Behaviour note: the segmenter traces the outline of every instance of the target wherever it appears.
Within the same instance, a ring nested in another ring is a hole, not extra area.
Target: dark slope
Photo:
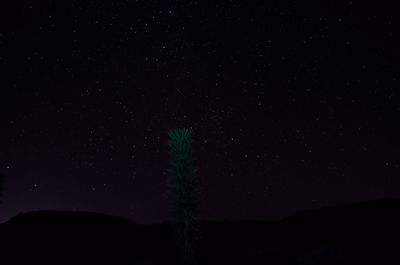
[[[325,207],[317,209],[302,211],[279,221],[243,221],[239,222],[225,221],[206,221],[202,223],[206,228],[206,235],[216,239],[216,237],[221,237],[227,240],[259,240],[267,238],[286,239],[316,239],[320,238],[339,239],[350,239],[377,238],[391,236],[398,236],[400,233],[400,199],[387,197],[382,199],[353,204]]]
[[[340,206],[334,206],[300,212],[281,221],[291,235],[294,233],[302,238],[304,236],[338,238],[378,238],[390,236],[399,236],[400,232],[399,226],[400,222],[400,199],[388,197],[378,200],[373,200],[359,203]]]
[[[322,250],[341,254],[346,262],[341,264],[399,264],[394,262],[400,252],[399,244],[391,242],[398,238],[400,220],[397,213],[400,213],[400,199],[385,198],[380,200],[304,211],[279,221],[245,221],[241,222],[225,221],[202,221],[203,239],[200,243],[200,264],[256,264],[260,261],[265,265],[268,259],[276,264],[299,264],[302,254],[318,246],[323,248],[317,250],[318,256]],[[54,211],[37,211],[20,214],[0,225],[0,262],[7,261],[1,264],[13,264],[31,262],[37,262],[43,264],[77,264],[103,262],[114,264],[133,264],[140,260],[151,260],[156,264],[177,264],[171,239],[171,228],[168,222],[162,224],[140,225],[126,219],[98,213]],[[376,263],[366,263],[369,259]]]
[[[66,264],[70,262],[84,263],[107,262],[111,264],[131,264],[137,259],[148,256],[154,255],[156,260],[167,258],[172,251],[168,252],[168,241],[170,236],[168,227],[159,225],[139,225],[127,219],[94,212],[75,212],[46,210],[19,214],[8,221],[0,225],[0,233],[1,237],[0,248],[3,258],[16,263],[36,260],[48,264],[52,262]]]

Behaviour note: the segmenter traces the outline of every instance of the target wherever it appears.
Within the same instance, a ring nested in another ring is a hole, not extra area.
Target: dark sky
[[[168,187],[168,129],[192,128],[193,147],[197,160],[200,195],[199,218],[204,219],[279,219],[300,210],[400,195],[400,165],[399,20],[394,1],[264,1],[170,1],[166,0],[118,1],[3,1],[0,8],[0,171],[5,174],[3,202],[0,208],[0,222],[22,211],[46,209],[96,211],[125,217],[139,223],[155,223],[170,219]]]

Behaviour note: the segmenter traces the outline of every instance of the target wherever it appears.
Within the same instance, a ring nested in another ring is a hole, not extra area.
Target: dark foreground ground
[[[367,264],[400,264],[400,244],[399,240],[400,230],[400,200],[393,198],[384,199],[357,204],[323,208],[299,213],[280,221],[252,221],[242,222],[220,221],[202,221],[202,239],[199,244],[198,265],[242,264],[301,265]],[[140,225],[123,218],[87,212],[37,211],[20,214],[0,225],[0,264],[97,264],[148,264],[178,264],[172,239],[172,231],[169,223],[146,225]]]

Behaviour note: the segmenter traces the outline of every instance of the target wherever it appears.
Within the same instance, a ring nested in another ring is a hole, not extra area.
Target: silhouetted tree
[[[3,184],[4,182],[4,176],[0,171],[0,205],[2,201]]]
[[[193,167],[195,159],[192,157],[193,151],[191,148],[191,130],[183,129],[177,130],[169,130],[168,133],[170,140],[168,144],[170,148],[169,154],[171,159],[168,163],[173,167],[167,170],[171,176],[168,182],[169,189],[172,200],[171,212],[173,219],[172,223],[176,238],[175,238],[182,263],[186,265],[196,264],[196,250],[198,241],[200,238],[200,226],[197,220],[198,194],[199,195],[197,185],[198,181],[196,177],[197,168]]]

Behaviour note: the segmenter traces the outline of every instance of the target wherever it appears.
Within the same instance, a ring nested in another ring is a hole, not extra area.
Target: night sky
[[[170,219],[170,196],[167,189],[169,138],[167,131],[171,129],[192,128],[193,147],[197,161],[200,196],[199,218],[212,220],[279,219],[301,210],[400,195],[400,164],[399,19],[394,1],[264,1],[171,1],[167,0],[115,1],[3,1],[0,5],[0,170],[5,175],[3,200],[0,209],[0,223],[21,212],[43,209],[93,211],[125,217],[139,223],[158,223]]]

